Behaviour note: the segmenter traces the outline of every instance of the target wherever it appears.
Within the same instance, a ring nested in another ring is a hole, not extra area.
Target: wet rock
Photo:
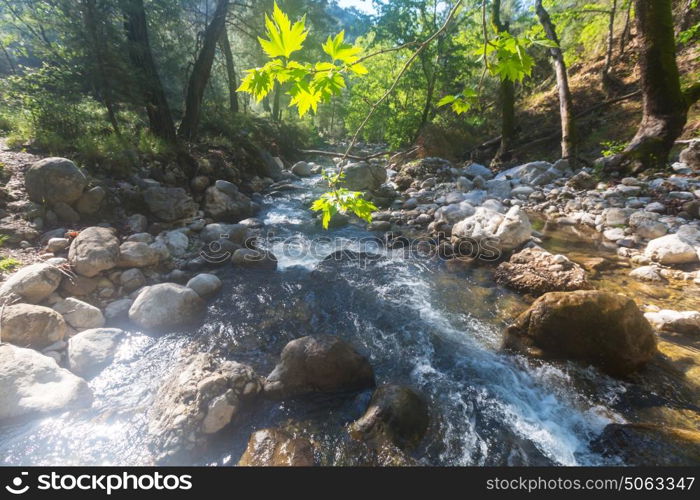
[[[67,326],[62,316],[50,308],[36,305],[24,304],[15,304],[17,305],[5,306],[0,312],[0,323],[2,327],[1,336],[3,342],[7,342],[22,347],[30,347],[36,349],[41,349],[64,339],[67,332]]]
[[[92,305],[71,297],[60,301],[53,305],[53,309],[62,315],[66,322],[78,331],[94,328],[99,328],[105,325],[105,319],[100,309]]]
[[[194,291],[201,297],[208,297],[217,293],[223,285],[222,281],[216,276],[212,274],[202,273],[197,275],[188,281],[186,286]]]
[[[85,330],[70,338],[68,342],[68,363],[71,371],[81,376],[88,376],[93,374],[111,362],[117,350],[120,341],[125,333],[122,330],[114,328],[96,328]]]
[[[360,161],[362,162],[352,163],[346,166],[343,171],[345,176],[341,184],[348,189],[354,191],[369,191],[377,189],[387,180],[387,175],[386,170],[382,165]]]
[[[119,242],[112,229],[100,227],[89,227],[82,231],[73,241],[70,247],[68,258],[71,265],[77,273],[87,277],[94,277],[102,271],[108,270],[116,266],[120,256],[120,251]]]
[[[351,435],[369,443],[376,448],[380,448],[387,442],[405,450],[414,448],[424,436],[429,424],[429,414],[427,405],[423,397],[410,387],[394,385],[384,385],[377,388],[373,394],[369,406],[362,417],[353,423],[350,428]]]
[[[308,177],[314,174],[311,166],[305,161],[301,161],[294,164],[291,169],[291,172],[299,177]]]
[[[624,464],[632,466],[697,466],[700,462],[700,431],[640,423],[638,424],[610,424],[606,426],[603,432],[592,444],[593,450],[606,456],[620,458]]]
[[[191,217],[197,212],[197,205],[183,188],[171,188],[159,186],[154,186],[147,189],[144,194],[144,199],[151,213],[161,220],[167,222],[171,222],[182,219]]]
[[[242,248],[235,251],[231,259],[232,263],[237,266],[255,269],[275,270],[277,267],[277,258],[271,252],[264,250]]]
[[[313,446],[307,438],[295,437],[281,429],[272,428],[257,431],[251,435],[247,447],[238,464],[240,466],[272,467],[287,466],[314,466]]]
[[[71,204],[80,198],[87,184],[87,179],[80,169],[71,161],[65,158],[51,157],[35,162],[25,175],[25,183],[28,195],[31,200],[38,203],[48,202],[50,204],[62,203]]]
[[[667,265],[693,263],[698,261],[698,254],[694,247],[686,240],[677,234],[671,234],[650,241],[644,251],[644,255],[656,262]]]
[[[31,303],[38,303],[44,300],[56,290],[60,284],[63,275],[57,267],[47,263],[38,263],[22,268],[11,275],[0,287],[0,303],[8,303],[21,301]]]
[[[473,215],[455,224],[452,230],[451,242],[456,251],[461,252],[467,242],[472,248],[476,242],[478,249],[473,249],[472,252],[483,253],[486,249],[504,251],[509,251],[514,249],[526,242],[531,238],[532,229],[528,217],[520,207],[516,206],[510,208],[506,214],[502,214],[490,209],[479,207]]]
[[[32,414],[38,414],[90,406],[92,402],[92,392],[84,380],[59,367],[55,360],[34,350],[17,347],[7,344],[0,344],[0,420]]]
[[[97,186],[85,192],[76,203],[75,207],[78,212],[83,215],[93,215],[98,213],[106,196],[106,192],[104,188],[100,186]]]
[[[204,312],[205,303],[195,291],[189,288],[172,283],[162,283],[144,288],[135,300],[129,310],[129,319],[141,327],[147,329],[164,329],[189,325],[199,320]]]
[[[232,184],[223,189],[218,180],[216,185],[206,189],[204,207],[206,214],[218,221],[223,221],[236,222],[251,216],[253,212],[252,204],[250,199],[242,193],[238,192],[236,187]],[[232,185],[235,190],[229,187]]]
[[[550,292],[537,299],[504,333],[503,347],[541,358],[571,360],[594,365],[612,376],[624,376],[640,368],[656,354],[656,339],[652,328],[632,299],[621,295],[593,290],[568,292]]]
[[[316,392],[327,393],[358,390],[374,386],[374,375],[373,370],[367,359],[355,351],[353,347],[338,337],[328,336],[306,336],[289,342],[282,351],[280,361],[266,379],[264,385],[265,395],[275,399],[288,398]]]
[[[121,244],[119,248],[119,252],[118,267],[139,268],[151,266],[158,264],[161,260],[162,254],[157,248],[142,242],[127,241]]]
[[[662,310],[657,312],[651,312],[645,313],[645,317],[655,329],[660,331],[684,333],[685,334],[696,335],[700,334],[700,312],[696,311],[684,311]]]
[[[587,279],[586,274],[583,268],[562,255],[554,255],[540,248],[527,248],[511,256],[508,262],[501,263],[496,270],[495,277],[498,283],[513,289],[521,293],[526,293],[538,296],[548,292],[557,291],[571,291],[593,288]]]
[[[261,392],[262,387],[261,380],[250,367],[233,361],[219,361],[210,354],[199,353],[180,363],[163,383],[156,395],[148,416],[149,422],[148,431],[152,438],[151,446],[156,456],[156,463],[175,462],[181,452],[202,447],[207,441],[207,436],[216,433],[235,420],[239,413],[253,402]]]

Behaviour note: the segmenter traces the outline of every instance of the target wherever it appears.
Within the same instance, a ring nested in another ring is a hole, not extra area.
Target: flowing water
[[[89,382],[95,393],[94,407],[0,427],[0,452],[5,464],[58,465],[150,464],[145,418],[153,394],[183,354],[201,349],[252,365],[260,375],[270,372],[286,342],[307,334],[331,334],[343,337],[371,360],[378,383],[407,384],[419,389],[429,401],[432,421],[427,436],[411,455],[418,463],[432,465],[594,465],[608,462],[590,450],[590,442],[608,422],[623,421],[634,383],[615,381],[596,372],[566,363],[541,363],[499,352],[501,331],[505,323],[526,306],[518,296],[495,285],[484,267],[455,269],[438,260],[372,246],[381,259],[320,261],[343,244],[359,250],[356,240],[373,236],[355,225],[327,232],[320,229],[306,206],[320,189],[317,178],[298,181],[298,189],[267,196],[261,218],[265,221],[270,247],[280,260],[277,272],[222,268],[223,290],[210,305],[204,325],[196,331],[155,337],[131,330],[113,363]],[[372,391],[360,393],[310,397],[291,401],[260,403],[229,427],[203,452],[190,458],[192,464],[236,464],[252,431],[263,427],[281,426],[308,436],[315,443],[321,464],[362,464],[345,426],[363,413]]]

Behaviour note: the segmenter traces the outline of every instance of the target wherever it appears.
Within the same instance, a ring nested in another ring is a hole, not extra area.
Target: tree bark
[[[97,69],[97,80],[100,94],[108,114],[108,118],[113,129],[117,136],[121,135],[118,121],[116,115],[115,107],[112,90],[104,59],[104,48],[102,42],[103,38],[98,35],[97,21],[96,0],[84,0],[84,21],[90,45],[89,50],[93,51]]]
[[[174,124],[168,103],[154,61],[149,40],[144,4],[143,0],[119,0],[119,4],[124,17],[124,22],[128,44],[129,56],[133,66],[138,71],[140,84],[149,120],[150,129],[154,135],[172,144],[176,145],[177,141]]]
[[[216,7],[212,20],[205,31],[203,45],[194,64],[188,84],[185,103],[185,112],[178,131],[179,136],[191,141],[195,139],[201,114],[201,108],[204,92],[209,79],[217,45],[225,31],[225,22],[229,4],[229,0],[219,0]]]
[[[542,26],[548,39],[557,44],[557,48],[550,48],[550,55],[552,58],[555,70],[560,106],[561,130],[561,156],[574,162],[576,157],[575,150],[575,139],[572,96],[570,91],[566,66],[564,60],[555,26],[552,22],[548,13],[542,5],[542,0],[536,0],[536,12]]]
[[[235,66],[227,30],[224,28],[220,41],[220,46],[224,55],[226,63],[227,78],[229,94],[229,108],[232,113],[237,113],[239,110],[239,105],[236,90],[238,86],[235,70]]]
[[[622,31],[620,36],[619,45],[620,46],[619,53],[620,57],[624,54],[627,44],[628,39],[630,34],[630,27],[632,4],[632,0],[627,0],[627,5],[625,19],[625,23]]]
[[[493,161],[497,164],[509,160],[511,147],[514,140],[515,132],[515,87],[513,82],[508,79],[501,79],[499,93],[502,117],[501,124],[501,139],[499,148]],[[494,0],[492,4],[492,22],[496,29],[500,33],[509,31],[509,24],[502,22],[500,16],[501,4],[501,0]]]
[[[663,167],[666,163],[673,144],[683,131],[687,118],[688,102],[681,89],[677,63],[671,0],[635,0],[636,21],[639,40],[639,63],[641,86],[643,97],[643,117],[637,132],[620,159],[620,164],[626,169],[635,172],[648,168]]]

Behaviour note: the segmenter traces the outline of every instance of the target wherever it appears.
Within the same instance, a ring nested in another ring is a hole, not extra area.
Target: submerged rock
[[[374,393],[365,414],[351,425],[350,432],[356,438],[366,441],[374,447],[380,448],[388,442],[402,449],[410,449],[416,446],[424,436],[429,424],[429,414],[426,402],[421,395],[409,387],[394,385],[384,385],[377,388]]]
[[[636,466],[697,466],[700,462],[700,432],[693,430],[639,423],[640,424],[610,424],[606,426],[602,434],[593,442],[592,449],[606,456],[620,458],[625,465]]]
[[[249,366],[231,361],[220,361],[207,353],[199,353],[185,360],[174,369],[171,378],[166,379],[158,391],[148,415],[149,421],[148,431],[152,439],[151,446],[155,454],[157,463],[170,462],[177,459],[180,453],[200,447],[206,443],[208,435],[218,432],[234,420],[240,412],[256,399],[262,388],[261,380]]]
[[[280,429],[271,428],[257,431],[251,435],[246,450],[238,462],[238,466],[314,466],[313,446],[308,439],[294,436]]]
[[[41,349],[64,339],[67,331],[67,326],[62,316],[54,310],[42,306],[26,304],[18,304],[4,307],[0,312],[1,337],[3,342],[8,342],[21,347],[31,347],[37,349]]]
[[[537,299],[530,308],[518,317],[514,324],[505,329],[503,347],[545,359],[571,360],[593,365],[614,376],[624,376],[642,367],[657,353],[656,340],[652,327],[632,299],[618,294],[593,290],[568,292],[550,292]]]
[[[163,283],[145,287],[134,301],[129,310],[129,318],[141,328],[158,330],[189,325],[199,320],[204,312],[205,306],[204,300],[193,290],[184,286],[172,283]]]
[[[374,386],[374,374],[370,363],[350,345],[338,337],[330,336],[305,336],[289,342],[282,351],[280,361],[264,382],[265,396],[277,399],[288,398],[316,392],[329,393],[364,389]]]
[[[21,301],[34,304],[43,301],[57,289],[61,282],[63,275],[57,267],[47,263],[39,263],[30,265],[19,270],[12,274],[0,287],[0,303],[9,303]]]
[[[85,381],[65,369],[59,367],[55,360],[36,351],[0,343],[0,420],[31,414],[44,413],[90,406],[92,402],[92,392]]]
[[[527,248],[510,257],[509,262],[503,262],[498,266],[495,276],[497,282],[502,285],[507,286],[521,293],[527,293],[537,296],[554,291],[571,291],[583,289],[591,289],[592,285],[588,281],[583,268],[562,255],[554,255],[540,248]]]

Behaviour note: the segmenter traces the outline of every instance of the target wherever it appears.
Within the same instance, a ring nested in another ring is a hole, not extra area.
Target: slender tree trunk
[[[123,14],[129,50],[129,56],[134,68],[138,71],[139,80],[149,120],[150,128],[154,135],[172,144],[176,145],[177,141],[174,124],[168,103],[154,61],[149,41],[146,17],[143,0],[118,0]]]
[[[188,84],[185,105],[185,112],[178,131],[179,135],[189,140],[195,139],[201,114],[201,108],[204,92],[209,79],[217,45],[225,31],[226,16],[230,0],[219,0],[211,22],[205,31],[203,45],[193,67]]]
[[[641,77],[641,88],[643,95],[643,117],[636,134],[622,155],[622,166],[634,172],[647,168],[664,167],[675,141],[681,134],[687,119],[688,102],[681,90],[679,73],[676,61],[676,52],[671,0],[635,0],[635,8],[639,41],[639,66]]]
[[[608,75],[610,68],[612,64],[613,46],[614,42],[614,27],[615,19],[617,8],[617,0],[613,0],[609,16],[608,38],[606,58],[603,73],[606,77]]]
[[[515,89],[514,82],[508,79],[501,79],[499,92],[502,116],[501,125],[501,137],[500,146],[494,159],[495,164],[510,160],[512,145],[515,134]],[[501,0],[494,0],[492,4],[492,22],[496,29],[500,33],[509,31],[509,27],[508,23],[502,23],[500,16]]]
[[[435,70],[430,70],[428,66],[430,62],[421,58],[422,66],[427,83],[426,96],[422,112],[420,121],[413,138],[413,143],[419,138],[422,131],[429,119],[430,115],[430,111],[433,99],[435,86]]]
[[[572,97],[569,86],[567,71],[556,30],[555,26],[552,22],[548,13],[542,5],[542,0],[536,0],[536,9],[537,15],[548,39],[557,44],[557,48],[550,48],[550,56],[552,57],[555,70],[560,106],[561,128],[562,133],[561,138],[561,156],[574,162],[576,157],[575,150],[575,139]]]
[[[628,0],[625,18],[625,23],[622,32],[620,36],[620,48],[619,52],[621,57],[624,54],[630,34],[631,15],[632,5],[632,0]]]
[[[235,70],[235,66],[227,30],[224,28],[220,41],[220,45],[225,58],[226,63],[227,79],[229,95],[229,105],[231,113],[237,113],[239,110],[239,106],[236,89],[238,87]]]
[[[104,58],[104,48],[102,44],[103,38],[99,36],[97,26],[96,0],[84,0],[84,20],[89,41],[90,48],[93,52],[97,68],[97,77],[99,92],[105,105],[110,123],[116,135],[120,136],[121,134],[116,114],[112,90],[110,84],[110,80],[107,74]]]

